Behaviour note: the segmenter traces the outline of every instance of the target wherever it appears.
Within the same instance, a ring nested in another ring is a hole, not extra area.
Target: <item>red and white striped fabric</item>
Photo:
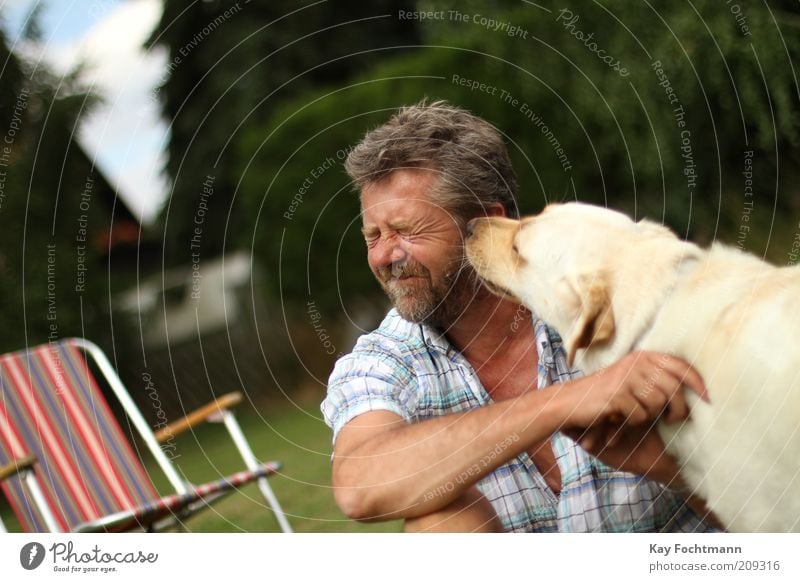
[[[71,340],[65,340],[0,357],[0,466],[33,453],[38,461],[35,472],[45,500],[62,531],[93,531],[129,529],[147,525],[202,498],[230,489],[275,472],[277,464],[267,464],[257,471],[247,471],[196,489],[188,494],[161,498],[110,409],[88,366],[86,356]],[[44,519],[21,478],[15,477],[3,482],[2,488],[24,530],[37,532],[47,531]]]

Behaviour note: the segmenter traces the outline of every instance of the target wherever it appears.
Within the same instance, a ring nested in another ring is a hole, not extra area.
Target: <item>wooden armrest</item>
[[[161,443],[190,429],[205,421],[210,417],[223,411],[239,404],[242,399],[242,394],[237,391],[224,395],[217,399],[190,413],[181,419],[169,424],[155,433],[156,440]]]
[[[0,482],[25,470],[33,466],[38,461],[34,455],[27,455],[27,456],[20,458],[0,467]]]

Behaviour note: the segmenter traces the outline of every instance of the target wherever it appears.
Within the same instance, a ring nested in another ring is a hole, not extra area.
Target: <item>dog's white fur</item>
[[[623,214],[587,204],[550,205],[540,215],[520,221],[493,218],[477,221],[467,245],[467,255],[483,279],[521,301],[563,336],[570,359],[589,375],[634,350],[650,350],[675,355],[691,363],[705,379],[710,405],[689,394],[691,414],[686,422],[658,427],[668,451],[680,462],[683,479],[700,495],[731,532],[800,531],[800,267],[775,267],[740,251],[717,243],[708,251],[677,238],[669,229],[648,221],[634,222]]]

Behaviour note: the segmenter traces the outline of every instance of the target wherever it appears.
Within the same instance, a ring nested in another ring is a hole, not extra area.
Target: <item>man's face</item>
[[[429,194],[438,180],[436,172],[423,169],[406,169],[395,171],[379,182],[368,185],[362,192],[363,233],[367,244],[369,266],[402,317],[413,322],[423,322],[445,329],[452,324],[469,304],[479,286],[473,272],[464,258],[463,234],[454,216],[445,209],[431,202]]]

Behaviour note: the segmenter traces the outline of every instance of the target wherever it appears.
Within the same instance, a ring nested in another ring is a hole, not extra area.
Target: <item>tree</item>
[[[102,344],[112,332],[109,322],[109,269],[112,262],[108,244],[116,218],[124,210],[108,208],[107,201],[115,196],[73,137],[81,118],[96,101],[96,97],[82,88],[78,70],[58,78],[41,62],[32,65],[7,48],[5,32],[0,28],[0,240],[0,272],[3,278],[3,300],[0,304],[0,326],[4,331],[0,344],[2,352],[75,335],[89,337]]]
[[[167,264],[187,264],[193,251],[212,257],[241,242],[238,233],[245,219],[233,209],[238,186],[242,135],[266,130],[266,122],[279,104],[325,84],[342,82],[351,74],[366,67],[374,58],[367,52],[386,43],[413,43],[417,39],[416,27],[401,26],[396,19],[387,16],[410,6],[409,0],[382,0],[365,7],[356,3],[321,2],[302,6],[287,0],[256,3],[214,1],[185,3],[177,0],[166,0],[163,15],[148,44],[152,47],[162,47],[168,52],[168,73],[159,92],[171,130],[166,171],[172,181],[172,189],[161,219]],[[354,58],[340,58],[353,53],[363,53]],[[201,201],[209,210],[200,207]]]
[[[421,45],[412,52],[385,42],[382,59],[351,81],[306,93],[272,110],[272,117],[262,127],[245,129],[239,167],[242,228],[237,229],[243,244],[249,244],[271,272],[274,296],[301,308],[308,299],[339,313],[378,289],[366,267],[359,229],[358,203],[341,168],[344,155],[366,130],[384,121],[396,107],[427,97],[445,98],[488,119],[505,133],[520,181],[519,205],[524,213],[537,212],[546,202],[575,199],[608,205],[666,222],[682,235],[704,243],[717,238],[784,262],[797,226],[789,216],[798,211],[798,87],[794,72],[800,51],[800,37],[794,33],[799,8],[785,1],[770,7],[747,7],[744,20],[727,5],[709,1],[687,5],[661,1],[638,5],[612,0],[567,10],[528,3],[504,4],[474,1],[419,2],[418,8],[442,15],[423,22]]]
[[[521,185],[519,201],[523,213],[535,212],[550,200],[578,199],[608,205],[666,222],[681,235],[703,243],[718,238],[780,261],[797,228],[788,217],[798,210],[798,197],[790,195],[798,176],[798,87],[795,73],[800,41],[794,30],[800,9],[788,1],[746,8],[707,0],[684,5],[661,0],[637,5],[615,0],[569,8],[541,3],[498,3],[475,0],[418,1],[415,9],[434,14],[428,18],[401,16],[396,4],[381,4],[368,14],[389,14],[384,29],[354,23],[324,30],[365,12],[326,3],[302,9],[259,33],[262,24],[289,12],[282,1],[249,15],[249,30],[230,19],[190,51],[196,70],[177,65],[164,89],[175,134],[170,149],[170,173],[176,183],[171,203],[163,218],[171,256],[188,258],[190,231],[203,180],[214,174],[214,236],[204,224],[202,245],[217,252],[224,237],[229,245],[251,249],[266,269],[274,298],[301,309],[310,301],[340,313],[378,290],[365,264],[357,200],[341,167],[348,148],[399,106],[428,98],[445,98],[490,120],[506,135]],[[166,24],[189,27],[168,43],[174,56],[222,7],[209,2],[203,16],[190,21],[169,6],[161,25],[165,36],[173,39]],[[232,101],[234,93],[247,105]]]

